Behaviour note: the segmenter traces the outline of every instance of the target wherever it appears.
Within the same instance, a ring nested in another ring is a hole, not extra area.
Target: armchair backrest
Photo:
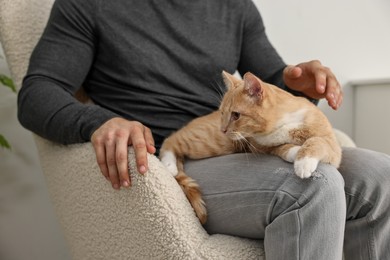
[[[0,0],[0,38],[12,77],[18,90],[19,89],[27,69],[30,56],[33,49],[40,37],[47,22],[51,8],[53,4],[54,0]]]

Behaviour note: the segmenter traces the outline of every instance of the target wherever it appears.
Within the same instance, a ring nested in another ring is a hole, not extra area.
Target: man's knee
[[[315,172],[312,177],[312,182],[317,193],[317,196],[321,197],[323,200],[329,204],[337,204],[333,206],[336,206],[341,210],[345,210],[345,198],[344,181],[343,177],[337,169],[333,166],[326,164],[320,164]],[[333,205],[328,205],[331,207]]]
[[[342,222],[345,220],[346,208],[344,185],[343,177],[335,167],[328,164],[319,164],[319,166],[310,178],[302,180],[303,190],[302,196],[297,201],[301,208],[310,208],[310,214],[317,215],[325,215],[334,221],[338,222]]]

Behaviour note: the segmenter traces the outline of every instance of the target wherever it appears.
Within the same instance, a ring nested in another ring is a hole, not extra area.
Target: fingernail
[[[141,173],[145,173],[146,171],[146,167],[144,166],[140,166],[139,169],[140,174]]]
[[[129,183],[126,181],[125,181],[121,184],[125,187],[129,187]]]
[[[328,99],[331,103],[336,104],[335,100],[336,101],[335,95],[332,93],[330,94],[329,95],[329,99]]]
[[[332,96],[332,101],[334,106],[338,105],[337,104],[337,100],[334,94],[330,95]]]
[[[120,189],[119,185],[117,184],[113,184],[113,188],[118,190],[119,189]]]

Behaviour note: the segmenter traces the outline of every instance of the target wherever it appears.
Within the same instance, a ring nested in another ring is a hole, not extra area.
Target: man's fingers
[[[103,144],[99,142],[98,143],[94,145],[94,147],[96,155],[96,159],[99,167],[104,177],[108,180],[109,180],[109,173],[106,161],[106,153],[105,149],[104,144]]]
[[[144,126],[140,124],[139,126],[135,126],[132,130],[130,135],[131,141],[131,145],[132,143],[135,152],[136,162],[138,171],[142,174],[146,173],[148,164],[147,161],[147,147],[144,132]]]
[[[333,109],[338,109],[342,103],[343,97],[341,87],[334,74],[329,68],[322,65],[320,61],[316,60],[312,60],[312,61],[301,63],[295,66],[290,65],[286,67],[283,74],[285,83],[290,89],[301,92],[309,97],[317,99],[325,98]]]
[[[324,94],[326,90],[327,86],[327,73],[320,69],[316,71],[315,75],[315,79],[316,85],[315,83],[316,91],[320,94]]]
[[[115,151],[116,147],[116,143],[113,140],[109,139],[106,143],[106,157],[107,165],[109,173],[109,177],[113,188],[115,189],[119,189],[120,187],[120,183],[116,161],[116,155]]]
[[[335,109],[337,110],[341,105],[343,101],[343,93],[341,93],[341,95],[339,99]]]
[[[147,172],[148,165],[147,160],[147,153],[155,153],[154,141],[150,129],[138,122],[134,121],[130,121],[120,118],[113,118],[105,123],[92,134],[91,141],[95,149],[98,164],[102,173],[111,183],[114,189],[118,189],[122,186],[127,187],[131,185],[131,180],[129,175],[128,162],[128,146],[131,145],[134,147],[137,166],[137,170],[143,174]]]
[[[117,138],[116,139],[116,152],[115,150],[116,164],[120,182],[123,187],[128,187],[131,185],[131,181],[129,176],[128,165],[128,140],[129,136],[127,132],[125,131],[118,131],[116,134]]]
[[[154,154],[156,151],[154,140],[151,130],[148,127],[144,127],[144,132],[145,140],[147,148],[147,152]]]
[[[334,75],[330,73],[328,74],[331,76],[328,76],[326,91],[326,98],[328,102],[329,105],[334,109],[336,109],[341,105],[342,101],[343,95],[340,84],[339,83],[335,77],[334,77],[330,75]]]

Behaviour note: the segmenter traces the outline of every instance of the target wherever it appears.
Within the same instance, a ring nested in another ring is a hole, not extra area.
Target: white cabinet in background
[[[368,81],[362,81],[352,82],[351,85],[353,88],[354,97],[353,122],[353,137],[358,147],[366,148],[390,154],[390,79],[386,80]]]

